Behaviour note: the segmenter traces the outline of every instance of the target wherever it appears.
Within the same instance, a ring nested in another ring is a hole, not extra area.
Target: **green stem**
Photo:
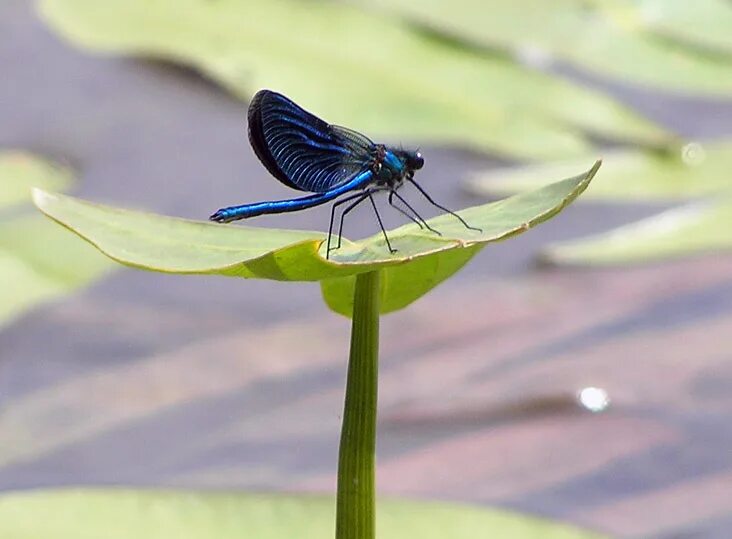
[[[352,323],[351,345],[347,378],[345,402],[339,454],[336,518],[336,539],[373,539],[375,535],[375,467],[377,400],[378,378],[379,298],[379,271],[360,274],[356,277]]]

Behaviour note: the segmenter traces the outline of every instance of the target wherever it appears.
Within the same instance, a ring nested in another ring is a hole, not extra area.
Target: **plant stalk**
[[[354,296],[351,342],[339,455],[336,515],[336,539],[375,539],[375,462],[378,372],[379,306],[379,271],[357,274]]]

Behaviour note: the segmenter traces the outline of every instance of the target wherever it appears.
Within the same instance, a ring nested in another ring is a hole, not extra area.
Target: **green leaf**
[[[691,143],[674,152],[658,153],[631,151],[616,151],[604,157],[603,175],[588,190],[582,200],[639,201],[676,200],[718,193],[729,189],[732,184],[732,139],[702,143]],[[571,160],[563,162],[496,170],[477,174],[465,184],[470,193],[482,195],[519,192],[539,188],[547,183],[545,178],[558,177],[581,166],[582,160]]]
[[[404,308],[458,271],[482,249],[481,244],[462,249],[440,252],[430,256],[421,257],[406,265],[392,266],[383,269],[380,284],[380,313],[384,314]],[[321,288],[324,300],[332,311],[350,317],[353,310],[353,303],[355,283],[355,276],[321,280]]]
[[[41,13],[51,26],[73,41],[94,50],[150,56],[184,63],[200,70],[246,100],[260,87],[269,87],[285,93],[330,122],[353,127],[375,138],[418,140],[425,143],[459,143],[505,155],[530,159],[580,154],[589,147],[577,128],[612,138],[636,141],[655,146],[668,144],[670,137],[656,126],[603,95],[553,76],[531,71],[505,58],[486,56],[451,45],[403,26],[396,18],[368,13],[343,3],[278,0],[212,2],[204,0],[112,0],[101,3],[93,0],[43,0],[40,4]]]
[[[6,283],[0,289],[0,326],[8,323],[21,314],[40,303],[56,298],[73,291],[99,277],[112,266],[109,261],[77,238],[67,234],[39,215],[26,215],[22,213],[23,203],[30,202],[30,187],[35,185],[56,189],[66,189],[72,182],[71,172],[52,163],[19,151],[0,152],[0,209],[12,210],[0,213],[0,283]]]
[[[429,220],[430,225],[443,233],[440,237],[409,224],[388,233],[397,254],[389,254],[381,233],[357,242],[344,239],[343,245],[326,260],[323,233],[228,225],[179,219],[108,207],[38,190],[34,191],[34,200],[39,209],[90,242],[108,256],[124,264],[149,270],[174,273],[210,274],[293,281],[319,281],[344,277],[378,269],[386,269],[385,285],[390,297],[384,299],[384,312],[400,308],[419,297],[460,268],[480,246],[519,234],[557,214],[585,190],[601,165],[598,161],[589,171],[578,176],[500,201],[463,210],[457,213],[482,232],[467,230],[454,216],[442,215]],[[350,312],[340,294],[349,289],[348,283],[331,283],[324,285],[327,301],[339,312]],[[411,283],[400,292],[392,283]]]
[[[54,190],[64,190],[70,185],[72,180],[70,171],[52,163],[38,158],[21,151],[1,151],[0,156],[0,210],[7,207],[30,201],[30,191],[32,187],[38,187]]]
[[[3,286],[0,295],[0,325],[6,323],[38,303],[50,300],[69,293],[100,277],[111,268],[110,262],[85,243],[64,232],[37,214],[0,222],[0,281],[13,286]]]
[[[637,84],[681,92],[698,93],[727,97],[732,91],[732,58],[699,53],[696,47],[684,47],[689,40],[717,47],[728,47],[730,38],[729,24],[731,7],[718,1],[687,2],[684,8],[678,7],[683,0],[666,1],[592,0],[493,0],[487,10],[484,0],[458,0],[447,2],[439,0],[359,0],[364,4],[399,13],[413,21],[451,36],[456,36],[478,46],[507,50],[531,62],[545,63],[557,58],[604,77],[613,77]],[[682,17],[697,9],[702,10],[688,19]],[[655,32],[664,32],[667,39],[659,39]],[[680,29],[682,24],[688,29],[682,36]],[[707,38],[699,37],[709,30]],[[673,42],[678,35],[683,41]]]
[[[542,252],[542,260],[555,264],[610,265],[649,262],[732,249],[732,193],[717,200],[685,205],[628,225],[617,228],[605,233],[552,245]]]
[[[542,252],[542,259],[555,264],[586,264],[590,265],[617,264],[658,260],[732,248],[732,203],[730,194],[732,174],[732,139],[701,144],[692,142],[674,153],[643,153],[635,151],[617,152],[606,156],[603,176],[592,185],[584,196],[584,200],[608,200],[612,202],[681,200],[712,195],[718,196],[713,202],[704,202],[683,206],[602,234],[550,246]],[[576,163],[569,162],[523,167],[517,169],[492,171],[478,175],[468,182],[467,188],[470,192],[483,195],[536,189],[542,185],[542,178],[575,169]]]
[[[334,500],[329,497],[157,491],[117,490],[86,490],[40,491],[9,494],[0,497],[0,536],[9,539],[151,539],[320,539],[333,536]],[[503,539],[599,539],[599,535],[564,525],[505,511],[442,503],[395,501],[380,501],[377,526],[379,539],[476,539],[484,537],[499,537]]]
[[[646,30],[660,36],[686,43],[691,46],[707,49],[712,52],[729,55],[728,61],[732,61],[732,7],[728,0],[696,0],[692,2],[685,0],[592,0],[609,12],[631,14],[641,30]]]

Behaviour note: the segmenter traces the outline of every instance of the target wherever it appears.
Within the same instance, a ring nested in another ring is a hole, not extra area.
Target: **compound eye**
[[[424,164],[424,158],[423,158],[421,153],[420,152],[416,152],[412,158],[410,163],[412,169],[417,170],[422,168]]]

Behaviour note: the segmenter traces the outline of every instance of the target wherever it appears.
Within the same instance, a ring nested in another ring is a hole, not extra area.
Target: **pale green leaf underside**
[[[40,303],[53,299],[75,290],[99,277],[112,266],[110,262],[84,242],[66,233],[38,214],[29,215],[23,212],[23,203],[29,211],[31,187],[35,185],[50,189],[65,189],[73,182],[71,171],[39,158],[20,151],[0,151],[0,284],[0,327]]]
[[[483,0],[458,0],[447,2],[440,0],[361,0],[359,2],[402,14],[407,18],[453,36],[457,36],[479,46],[508,50],[533,63],[559,58],[602,76],[614,77],[638,84],[682,92],[729,96],[732,91],[732,57],[730,23],[732,19],[732,6],[727,2],[716,0],[687,1],[683,0],[493,0],[488,8]],[[701,54],[699,48],[712,49],[720,55]]]
[[[321,539],[334,536],[334,499],[327,497],[157,491],[108,490],[68,490],[64,491],[43,491],[9,494],[0,497],[0,537],[11,539],[270,539]],[[599,539],[599,535],[557,523],[504,511],[442,503],[397,501],[380,501],[378,505],[377,532],[379,539],[476,539],[484,537],[499,537],[503,539]]]
[[[732,188],[732,139],[702,143],[691,143],[671,153],[660,153],[629,151],[612,152],[604,157],[603,173],[582,198],[586,201],[593,199],[617,201],[635,201],[674,200],[713,194]],[[545,178],[560,177],[567,171],[577,170],[583,160],[569,160],[563,162],[498,170],[477,174],[466,183],[466,189],[475,194],[485,195],[499,193],[504,194],[536,189],[547,183]]]
[[[481,232],[469,231],[451,215],[441,215],[428,221],[443,234],[439,237],[421,230],[412,224],[390,231],[389,236],[398,253],[389,255],[381,233],[357,242],[346,240],[340,249],[331,253],[331,260],[325,260],[324,233],[271,229],[185,220],[93,204],[70,197],[36,190],[33,198],[39,209],[90,242],[110,257],[124,264],[155,271],[175,273],[211,274],[293,281],[318,281],[343,277],[377,269],[385,269],[385,287],[409,278],[411,285],[403,287],[403,293],[390,294],[383,307],[384,313],[411,302],[458,269],[481,245],[521,233],[555,215],[587,188],[599,167],[599,161],[587,173],[552,184],[536,191],[525,193],[496,202],[463,210],[458,213]],[[337,299],[326,292],[330,286],[342,291],[344,284],[331,283],[324,288],[330,305],[343,305],[343,298]],[[413,275],[417,262],[421,269]]]
[[[482,244],[466,248],[439,252],[430,256],[421,257],[406,265],[392,266],[383,269],[380,281],[380,313],[384,314],[402,309],[457,272],[482,249]],[[344,277],[321,280],[321,288],[324,300],[331,310],[348,317],[352,315],[355,283],[355,275]]]
[[[732,249],[732,193],[715,200],[685,205],[605,233],[553,245],[542,251],[542,259],[555,264],[608,265],[649,262]]]
[[[43,0],[39,5],[45,20],[69,39],[91,49],[156,57],[185,63],[200,70],[245,99],[263,86],[283,92],[330,122],[350,126],[376,139],[463,144],[509,156],[535,158],[580,154],[589,147],[577,128],[614,139],[665,145],[670,139],[662,130],[606,96],[553,76],[531,71],[506,59],[485,56],[441,42],[405,27],[395,18],[367,12],[342,3],[280,0],[210,2],[205,0],[114,0],[103,2],[91,0]]]

